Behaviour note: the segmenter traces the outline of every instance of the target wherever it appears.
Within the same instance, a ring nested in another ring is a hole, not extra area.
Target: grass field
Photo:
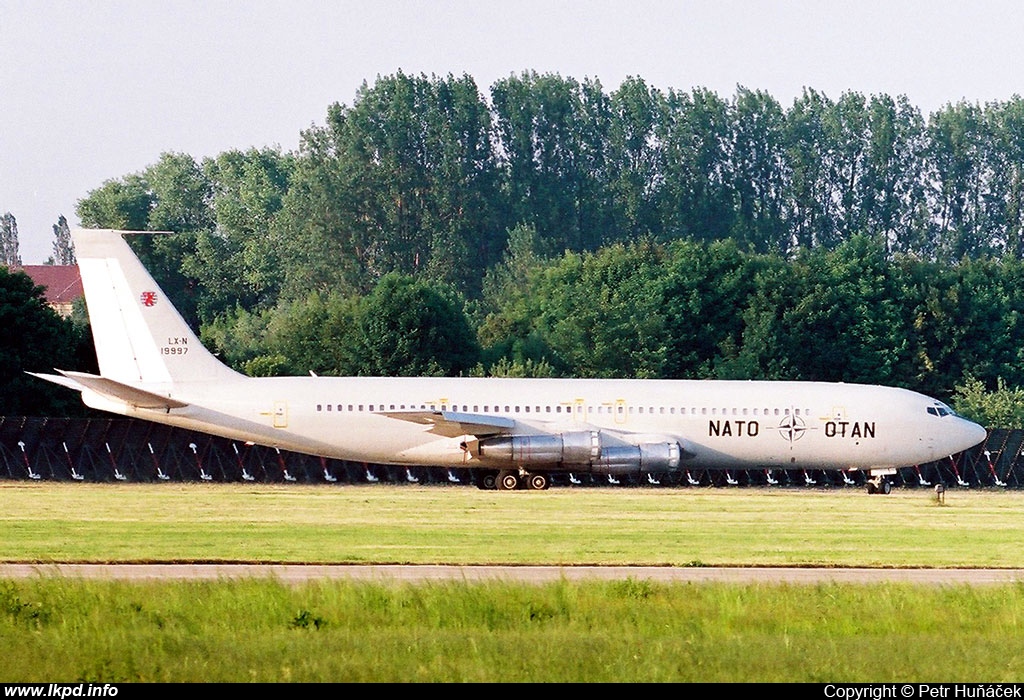
[[[0,582],[0,682],[252,681],[599,682],[1012,682],[1024,677],[1024,585],[920,586],[909,584],[811,585],[658,584],[641,580],[530,585],[504,582],[395,584],[325,581],[290,586],[270,580],[136,583],[41,578]],[[898,491],[889,496],[868,496],[859,490],[573,489],[501,494],[462,487],[398,486],[101,485],[0,483],[0,560],[44,562],[218,561],[599,564],[1024,567],[1024,492],[949,491],[941,504],[930,491]]]
[[[499,564],[576,564],[931,567],[1024,567],[1024,492],[950,490],[941,505],[928,490],[899,490],[888,496],[868,496],[862,490],[746,489],[555,489],[545,492],[488,492],[466,487],[373,485],[369,486],[270,486],[190,484],[115,485],[0,482],[0,562],[120,562],[143,561]]]

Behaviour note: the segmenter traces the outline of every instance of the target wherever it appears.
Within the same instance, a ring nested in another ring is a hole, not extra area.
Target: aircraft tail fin
[[[132,233],[106,229],[75,229],[72,235],[86,298],[101,377],[125,384],[168,384],[231,378],[239,376],[205,349],[121,235]]]

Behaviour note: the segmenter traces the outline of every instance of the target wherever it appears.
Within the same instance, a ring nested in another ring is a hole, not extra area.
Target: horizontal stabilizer
[[[35,376],[75,390],[81,391],[87,389],[103,396],[117,400],[139,408],[150,409],[161,409],[182,408],[189,404],[180,401],[103,377],[86,373],[58,370],[59,375],[29,373]]]
[[[492,435],[501,434],[509,431],[514,427],[515,421],[506,417],[466,413],[459,413],[447,411],[391,411],[381,414],[388,417],[415,423],[432,426],[428,432],[448,437],[456,437],[464,435]]]

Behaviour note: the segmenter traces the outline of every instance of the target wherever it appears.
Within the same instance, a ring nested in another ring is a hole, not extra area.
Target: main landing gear
[[[550,481],[547,475],[542,473],[530,473],[519,470],[500,470],[502,471],[486,470],[476,473],[476,484],[479,489],[508,491],[519,490],[531,490],[536,491],[549,489]]]

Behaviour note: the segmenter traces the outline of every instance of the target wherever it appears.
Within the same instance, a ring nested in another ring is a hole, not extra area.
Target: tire
[[[532,474],[528,476],[527,481],[528,485],[531,490],[547,490],[550,484],[548,477],[543,474]]]
[[[496,485],[498,490],[507,491],[512,491],[518,489],[520,485],[520,480],[519,476],[516,472],[508,471],[502,471],[498,476]]]

